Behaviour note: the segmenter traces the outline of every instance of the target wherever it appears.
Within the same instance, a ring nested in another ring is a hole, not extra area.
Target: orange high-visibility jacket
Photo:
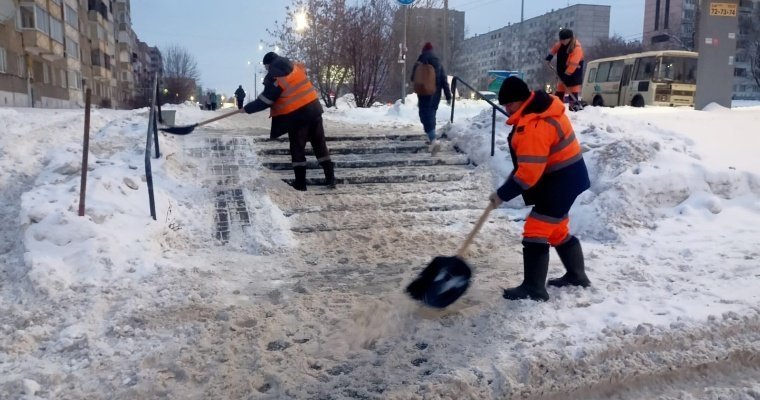
[[[270,117],[272,117],[289,114],[310,103],[318,99],[318,93],[309,80],[302,66],[297,64],[293,66],[293,71],[289,74],[285,76],[275,78],[275,83],[282,91],[279,97],[275,100],[270,109]]]
[[[582,150],[569,119],[565,114],[564,104],[555,96],[551,96],[542,91],[534,91],[519,110],[507,120],[507,124],[514,126],[509,138],[510,150],[515,168],[512,174],[497,192],[502,200],[507,201],[522,193],[527,204],[533,204],[537,201],[553,198],[569,197],[573,198],[591,186],[582,155]]]
[[[580,41],[575,39],[573,50],[567,53],[568,46],[564,46],[560,41],[556,42],[550,50],[550,54],[557,56],[557,73],[564,84],[568,86],[572,86],[581,85],[583,80],[583,61],[584,55]]]

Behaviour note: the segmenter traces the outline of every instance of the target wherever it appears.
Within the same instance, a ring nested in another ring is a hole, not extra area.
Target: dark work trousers
[[[310,142],[318,162],[329,161],[330,157],[329,151],[326,144],[325,135],[321,116],[320,118],[300,125],[294,132],[289,132],[288,136],[293,167],[306,166],[306,160],[305,147],[307,142]]]
[[[238,109],[242,109],[243,108],[244,98],[237,98],[237,103]]]
[[[436,117],[437,109],[432,107],[426,107],[422,106],[424,107],[419,107],[419,114],[420,120],[423,125],[424,132],[428,135],[428,139],[432,141],[435,137],[436,121]]]

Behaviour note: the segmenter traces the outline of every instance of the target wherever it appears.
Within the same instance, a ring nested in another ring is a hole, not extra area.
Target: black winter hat
[[[559,31],[559,39],[561,40],[568,39],[572,39],[574,35],[572,30],[570,29],[564,28]]]
[[[499,104],[504,105],[511,102],[527,100],[530,96],[531,93],[526,83],[516,76],[509,76],[502,84],[498,96]]]
[[[274,52],[268,52],[264,57],[262,63],[262,64],[267,65],[271,64],[274,60],[274,59],[278,57],[278,55]]]

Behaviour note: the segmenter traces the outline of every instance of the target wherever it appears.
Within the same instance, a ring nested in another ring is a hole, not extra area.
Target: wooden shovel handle
[[[494,208],[493,204],[489,202],[489,204],[484,211],[480,217],[471,231],[466,238],[464,242],[459,249],[457,253],[457,257],[463,258],[469,246],[487,219],[490,213]]]
[[[198,123],[197,126],[200,126],[208,124],[215,121],[229,117],[242,112],[244,111],[244,109],[240,109],[222,115],[208,120],[203,121]]]

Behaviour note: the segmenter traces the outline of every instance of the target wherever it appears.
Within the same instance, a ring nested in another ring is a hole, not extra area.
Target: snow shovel
[[[455,256],[447,257],[441,256],[435,257],[427,267],[421,271],[417,278],[407,286],[406,291],[412,298],[428,306],[436,308],[444,308],[456,301],[468,288],[472,274],[471,269],[463,259],[469,246],[493,209],[493,205],[489,203],[488,207],[484,211],[467,237]]]
[[[574,93],[570,92],[568,92],[569,97],[571,98],[576,108],[574,111],[579,111],[584,109],[584,107],[580,100]],[[561,80],[557,71],[555,67],[549,63],[548,62],[544,65],[546,65],[554,72],[557,77],[557,78]]]
[[[212,122],[232,116],[240,113],[244,111],[244,109],[240,109],[232,112],[227,113],[220,116],[197,123],[191,125],[183,126],[176,126],[172,127],[160,128],[161,131],[172,134],[179,135],[185,135],[191,133],[196,127],[208,124]]]

